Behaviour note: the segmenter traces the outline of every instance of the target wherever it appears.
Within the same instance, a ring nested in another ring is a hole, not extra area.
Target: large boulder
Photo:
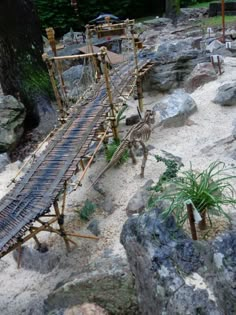
[[[0,96],[0,113],[1,111],[0,120],[0,153],[6,152],[14,148],[20,139],[24,131],[24,127],[23,127],[25,116],[25,110],[24,105],[12,96],[8,95],[9,96]]]
[[[173,217],[163,220],[160,209],[153,209],[153,210],[138,217],[132,217],[128,219],[123,228],[121,235],[121,241],[126,250],[132,273],[134,274],[137,291],[140,310],[142,314],[151,315],[178,315],[182,314],[189,315],[195,315],[199,314],[206,315],[232,315],[236,313],[236,305],[235,301],[236,295],[235,289],[236,261],[235,253],[236,247],[236,232],[232,231],[222,235],[213,241],[208,243],[201,241],[193,241],[180,229],[176,225]]]
[[[134,315],[138,314],[136,293],[133,282],[132,275],[130,272],[127,259],[111,254],[89,265],[83,273],[74,275],[71,279],[63,283],[58,284],[54,291],[50,294],[45,302],[45,315],[49,312],[54,313],[53,311],[60,310],[62,314],[65,309],[85,303],[94,303],[104,308],[110,314],[125,314]]]
[[[185,88],[187,92],[192,93],[194,90],[208,82],[212,81],[217,79],[217,75],[215,70],[211,63],[200,63],[195,67],[187,79],[185,83]]]
[[[236,105],[236,81],[234,81],[232,82],[223,84],[223,85],[218,88],[217,94],[213,101],[214,103],[219,104],[225,106],[229,106]]]
[[[191,96],[183,90],[179,89],[156,104],[153,108],[153,110],[159,112],[159,124],[165,127],[175,127],[182,126],[190,115],[197,110],[197,106],[195,102]]]
[[[149,75],[149,83],[147,88],[151,90],[155,90],[165,92],[178,87],[182,87],[186,77],[190,74],[195,66],[199,63],[205,62],[209,61],[209,57],[204,52],[199,49],[195,48],[195,38],[187,38],[187,39],[167,41],[160,45],[157,51],[153,57],[156,64],[151,71]]]

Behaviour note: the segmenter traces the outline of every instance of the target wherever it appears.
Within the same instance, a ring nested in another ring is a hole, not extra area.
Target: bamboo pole
[[[131,25],[131,29],[130,31],[132,36],[133,50],[134,54],[135,68],[135,73],[137,78],[136,83],[137,88],[138,100],[139,108],[140,112],[143,112],[143,99],[142,84],[141,77],[140,79],[139,73],[138,60],[137,53],[137,49],[135,41],[134,30],[133,25]]]
[[[109,74],[105,58],[106,58],[107,54],[107,50],[106,47],[101,47],[101,50],[100,50],[102,54],[101,58],[102,60],[104,71],[104,75],[106,86],[109,103],[111,110],[111,112],[113,119],[111,122],[112,130],[114,139],[119,139],[118,130],[117,131],[116,120],[116,114],[115,107],[113,103],[112,95],[111,91]]]
[[[46,63],[49,74],[50,79],[54,93],[59,110],[62,117],[64,117],[64,111],[63,106],[60,95],[58,91],[54,76],[53,71],[52,63],[47,54],[45,52],[42,56],[42,57],[45,62]]]
[[[61,235],[63,237],[68,253],[70,250],[70,246],[68,241],[67,236],[65,232],[64,225],[64,215],[62,214],[60,214],[60,212],[57,200],[55,200],[53,204],[56,215],[57,215],[58,223]]]
[[[99,238],[95,236],[89,235],[85,235],[77,233],[74,233],[66,232],[67,235],[81,238],[86,238],[95,240],[99,240]]]
[[[96,75],[98,80],[99,80],[101,76],[100,71],[100,69],[98,67],[97,59],[95,58],[98,57],[98,55],[95,54],[93,48],[91,37],[91,33],[89,29],[88,25],[86,25],[86,31],[88,42],[88,51],[89,49],[91,53],[92,63],[93,63],[95,72],[98,75]],[[95,56],[96,55],[96,57]]]
[[[94,56],[101,56],[102,54],[98,52],[96,53],[90,53],[75,55],[70,55],[62,56],[52,57],[49,59],[54,60],[68,60],[73,59],[86,58]]]

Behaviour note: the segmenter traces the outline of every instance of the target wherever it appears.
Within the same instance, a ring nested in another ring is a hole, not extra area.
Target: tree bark
[[[177,21],[180,10],[180,0],[166,0],[166,17],[171,19],[174,26],[177,26]]]
[[[40,28],[39,20],[32,0],[0,0],[0,7],[1,16],[0,21],[0,82],[5,95],[12,95],[21,100],[26,108],[26,128],[34,128],[39,124],[41,115],[55,119],[55,112],[51,106],[50,97],[51,86],[46,67],[42,59],[43,47],[43,43]]]

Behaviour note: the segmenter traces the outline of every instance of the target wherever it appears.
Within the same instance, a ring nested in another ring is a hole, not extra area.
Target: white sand
[[[105,248],[110,248],[116,254],[125,255],[124,250],[119,242],[120,231],[127,218],[125,210],[127,204],[132,195],[149,179],[157,181],[164,168],[162,164],[155,161],[154,154],[161,154],[163,150],[181,157],[186,169],[191,161],[195,169],[201,169],[209,165],[212,161],[219,160],[223,161],[228,165],[235,164],[235,160],[230,157],[231,152],[235,149],[235,142],[227,143],[222,142],[215,146],[215,142],[231,136],[233,122],[236,116],[236,107],[222,107],[211,102],[216,94],[216,90],[222,83],[236,79],[235,63],[233,58],[226,60],[224,74],[217,79],[196,90],[192,95],[198,105],[198,111],[192,115],[186,124],[182,127],[165,129],[161,127],[155,129],[149,142],[155,149],[151,151],[147,162],[144,179],[139,178],[141,162],[142,158],[138,158],[138,163],[134,167],[130,161],[121,167],[109,170],[99,183],[103,190],[114,197],[114,213],[106,218],[100,209],[99,218],[102,218],[101,225],[102,234],[99,241],[86,241],[78,240],[78,248],[68,255],[65,255],[65,247],[63,242],[57,237],[43,233],[41,239],[48,240],[52,250],[61,255],[61,262],[52,272],[46,275],[22,269],[18,270],[11,254],[0,260],[0,315],[8,315],[28,314],[32,305],[38,305],[39,314],[41,314],[40,305],[58,282],[68,278],[69,274],[79,272],[89,262],[100,256]],[[78,218],[72,210],[77,205],[82,204],[87,198],[97,204],[103,197],[92,189],[88,193],[86,189],[91,185],[90,177],[94,179],[105,165],[105,158],[101,154],[89,170],[81,188],[70,194],[67,203],[67,214],[71,222],[68,226],[80,232]],[[1,197],[6,191],[6,185],[19,166],[15,164],[8,166],[7,171],[1,174],[0,181]],[[145,95],[146,108],[152,108],[153,103],[160,97]],[[134,112],[134,108],[130,108],[127,114]],[[33,242],[29,242],[27,246],[33,246]],[[89,233],[86,229],[83,233]],[[34,310],[33,315],[38,313]],[[195,279],[196,284],[199,279]]]

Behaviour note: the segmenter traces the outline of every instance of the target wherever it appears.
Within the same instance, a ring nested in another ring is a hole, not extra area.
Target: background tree
[[[50,95],[51,87],[46,67],[42,59],[43,47],[43,43],[41,34],[40,25],[33,2],[30,0],[0,0],[0,7],[1,16],[0,23],[0,82],[5,95],[12,95],[21,100],[25,106],[27,111],[26,123],[26,127],[31,128],[35,127],[39,124],[40,118],[45,119],[55,119],[55,114],[50,101]]]

